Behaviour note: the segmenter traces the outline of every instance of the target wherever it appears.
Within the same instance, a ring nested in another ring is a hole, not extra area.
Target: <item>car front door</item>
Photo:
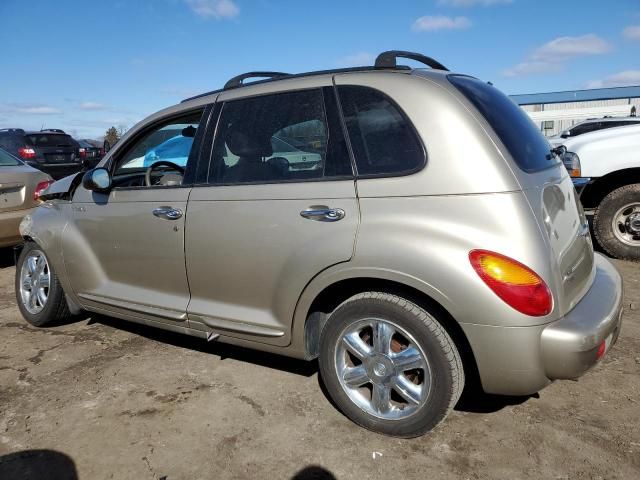
[[[135,320],[178,324],[186,326],[186,309],[189,299],[189,293],[184,260],[184,231],[187,202],[191,188],[188,178],[198,159],[199,143],[198,127],[204,114],[202,109],[156,123],[136,134],[115,152],[109,167],[112,175],[112,189],[107,193],[97,193],[79,187],[75,193],[71,207],[71,221],[65,231],[63,242],[64,261],[72,287],[85,307],[106,313],[115,312]]]
[[[289,344],[291,322],[296,303],[305,286],[320,272],[337,263],[349,261],[353,253],[359,217],[352,167],[340,125],[333,88],[320,85],[304,90],[233,99],[241,93],[229,92],[221,95],[215,141],[212,146],[211,165],[202,185],[193,188],[189,201],[186,234],[186,262],[191,295],[188,314],[191,327],[232,337],[256,340],[276,345]],[[282,144],[294,144],[311,162],[292,161],[289,151],[278,151]]]

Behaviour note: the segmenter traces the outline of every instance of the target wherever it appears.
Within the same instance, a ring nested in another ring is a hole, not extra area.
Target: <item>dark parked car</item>
[[[79,152],[80,146],[73,138],[60,129],[50,129],[38,131],[27,131],[17,128],[0,129],[0,147],[18,157],[31,166],[47,173],[56,179],[75,173],[82,169],[82,159]]]
[[[90,140],[84,139],[76,140],[79,145],[79,154],[80,158],[84,161],[85,165],[91,168],[95,167],[104,156],[104,151],[102,147],[97,146]]]

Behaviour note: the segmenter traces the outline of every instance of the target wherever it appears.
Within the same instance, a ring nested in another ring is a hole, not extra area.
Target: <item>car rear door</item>
[[[217,108],[220,113],[214,143],[212,130],[208,142],[212,147],[211,163],[207,172],[201,172],[201,184],[194,187],[189,200],[185,244],[187,273],[191,292],[188,314],[191,327],[235,337],[251,339],[277,345],[288,345],[294,308],[303,289],[318,273],[337,263],[349,261],[353,253],[359,217],[352,167],[340,125],[334,92],[329,79],[306,79],[303,89],[285,93],[269,93],[269,86],[250,87],[263,95],[239,99],[243,89],[221,94]],[[287,159],[287,152],[274,151],[274,137],[294,141],[311,157],[320,159],[304,169]]]

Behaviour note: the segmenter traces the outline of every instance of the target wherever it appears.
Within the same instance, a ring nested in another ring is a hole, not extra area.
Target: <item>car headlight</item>
[[[23,217],[23,218],[20,223],[19,227],[19,231],[22,237],[23,236],[29,236],[31,232],[33,224],[32,215],[28,214]]]
[[[581,177],[581,171],[580,160],[578,155],[572,152],[566,151],[562,156],[562,161],[568,172],[571,177]]]

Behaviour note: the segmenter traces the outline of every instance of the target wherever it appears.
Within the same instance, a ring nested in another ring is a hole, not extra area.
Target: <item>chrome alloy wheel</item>
[[[637,247],[640,246],[640,203],[631,203],[620,208],[613,217],[612,226],[614,234],[618,240],[628,245]]]
[[[413,338],[407,331],[390,321],[376,318],[367,318],[348,326],[339,337],[339,343],[336,348],[335,367],[339,381],[346,394],[359,408],[376,417],[386,420],[395,420],[404,419],[412,415],[424,405],[428,397],[431,386],[431,374],[429,364],[424,353]]]
[[[20,279],[20,295],[22,303],[28,312],[32,314],[38,314],[43,310],[47,302],[50,290],[50,269],[44,253],[40,250],[34,249],[26,256],[21,266]]]

